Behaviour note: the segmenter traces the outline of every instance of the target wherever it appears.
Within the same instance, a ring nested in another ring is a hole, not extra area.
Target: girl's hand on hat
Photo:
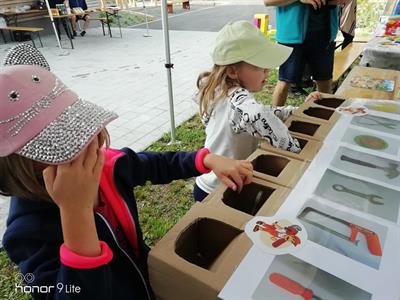
[[[61,208],[77,210],[83,209],[92,211],[97,200],[100,177],[104,161],[104,154],[100,151],[97,138],[95,138],[83,152],[76,159],[69,163],[47,167],[43,172],[43,176],[46,189],[54,202]]]
[[[82,256],[95,257],[100,255],[101,251],[95,223],[93,209],[98,197],[99,182],[104,161],[104,154],[100,151],[97,138],[95,138],[83,152],[72,162],[56,166],[49,166],[43,172],[43,176],[46,189],[53,200],[58,206],[60,210],[61,221],[64,243],[68,249]]]
[[[253,176],[253,168],[252,164],[248,161],[244,160],[236,160],[222,156],[214,154],[207,154],[204,159],[203,162],[206,168],[213,170],[217,177],[227,186],[233,190],[240,192],[244,184],[245,185],[251,183]]]

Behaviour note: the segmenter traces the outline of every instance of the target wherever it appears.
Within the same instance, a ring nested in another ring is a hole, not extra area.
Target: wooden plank
[[[387,99],[391,100],[400,98],[400,71],[391,70],[374,68],[357,66],[352,69],[335,94],[336,95],[343,98],[358,98],[381,99]],[[370,76],[371,78],[391,80],[395,80],[395,86],[393,92],[388,92],[371,89],[364,88],[360,88],[351,86],[351,80],[357,76]]]
[[[12,10],[15,10],[16,7],[21,7],[25,5],[30,5],[31,7],[37,4],[37,1],[31,0],[13,0],[15,1],[7,0],[0,0],[0,8]]]
[[[38,1],[26,0],[22,0],[10,1],[0,0],[0,9],[4,9],[6,11],[2,13],[0,13],[0,17],[2,15],[6,15],[10,13],[12,14],[15,13],[16,9],[21,7],[25,5],[29,5],[32,7],[36,5]],[[43,17],[43,15],[47,14],[47,10],[32,9],[26,12],[22,12],[18,13],[18,22],[22,22],[30,20],[38,19]]]
[[[168,4],[178,4],[187,3],[190,1],[188,0],[168,0],[167,3]]]
[[[0,30],[5,30],[18,31],[22,31],[37,32],[45,30],[43,28],[35,27],[29,27],[11,26],[2,26],[1,28],[0,26]]]
[[[333,76],[333,80],[334,82],[338,80],[344,73],[345,71],[349,69],[353,62],[359,57],[363,50],[365,45],[364,43],[350,43],[346,48],[341,51],[336,53],[334,59]]]

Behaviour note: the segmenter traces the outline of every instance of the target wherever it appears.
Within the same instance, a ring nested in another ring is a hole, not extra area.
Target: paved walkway
[[[116,148],[126,146],[130,147],[136,151],[142,150],[170,130],[168,98],[166,72],[164,67],[165,57],[162,30],[150,30],[151,37],[144,38],[145,29],[123,29],[123,38],[116,38],[103,37],[100,28],[92,28],[84,38],[78,37],[75,41],[76,50],[67,50],[67,55],[56,48],[56,42],[54,36],[46,36],[43,40],[45,47],[41,50],[49,62],[54,72],[70,87],[85,99],[96,103],[117,112],[120,117],[108,126],[111,137],[111,145]],[[194,115],[197,109],[191,98],[195,91],[195,84],[198,73],[212,66],[209,54],[216,33],[208,32],[170,31],[171,57],[174,67],[172,71],[176,124],[177,126]],[[4,231],[6,218],[8,211],[8,199],[0,198],[0,242]],[[0,44],[0,59],[2,60],[11,44]],[[68,45],[67,41],[63,41],[64,46]]]

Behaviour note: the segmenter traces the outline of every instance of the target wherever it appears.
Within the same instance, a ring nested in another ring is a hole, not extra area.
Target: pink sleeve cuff
[[[211,152],[206,148],[203,148],[197,152],[195,159],[195,165],[197,170],[202,174],[208,173],[212,170],[205,167],[203,162],[206,155],[207,155]]]
[[[98,267],[106,264],[112,260],[113,256],[113,252],[105,242],[100,241],[101,253],[98,257],[92,257],[82,256],[77,254],[69,249],[63,244],[60,248],[60,257],[61,263],[69,267],[80,269],[89,269]]]

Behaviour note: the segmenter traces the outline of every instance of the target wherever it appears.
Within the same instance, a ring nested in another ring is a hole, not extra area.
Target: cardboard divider
[[[297,182],[304,172],[306,168],[306,163],[303,161],[273,153],[258,149],[246,159],[252,162],[254,172],[254,176],[261,179],[279,184],[290,188],[294,187]]]
[[[224,250],[242,231],[239,229],[221,221],[209,218],[199,218],[189,225],[178,237],[175,244],[175,253],[182,258],[191,263],[208,270],[217,271],[215,264],[218,258]],[[212,240],[212,245],[208,242]]]
[[[343,104],[346,100],[346,99],[341,98],[337,98],[332,95],[332,98],[325,98],[319,99],[314,101],[314,104],[327,108],[330,108],[335,109]]]
[[[267,151],[279,154],[283,156],[294,158],[299,160],[310,161],[313,159],[321,147],[322,145],[321,141],[315,139],[307,138],[303,136],[296,134],[291,135],[296,138],[299,142],[302,150],[298,153],[291,152],[289,151],[274,147],[267,142],[263,140],[260,144],[260,148]]]
[[[290,189],[286,187],[254,177],[252,183],[245,185],[240,193],[232,190],[222,185],[217,188],[211,197],[210,197],[205,201],[208,205],[217,207],[217,211],[225,211],[238,219],[247,220],[246,222],[256,215],[267,216],[271,216],[275,214],[286,198],[290,191]]]
[[[290,132],[302,137],[313,139],[320,141],[323,141],[331,129],[335,125],[332,123],[328,123],[321,121],[316,120],[312,120],[308,118],[304,118],[297,116],[291,115],[285,122]]]
[[[218,294],[237,266],[251,247],[252,243],[243,230],[245,223],[251,218],[242,216],[236,217],[224,210],[216,210],[214,206],[196,202],[188,212],[150,251],[148,261],[150,281],[157,298],[161,300],[216,299]]]
[[[324,107],[313,102],[309,101],[301,105],[298,109],[293,112],[293,115],[302,117],[310,119],[314,121],[326,123],[335,123],[340,117],[340,113],[338,113],[333,109],[330,107]]]

